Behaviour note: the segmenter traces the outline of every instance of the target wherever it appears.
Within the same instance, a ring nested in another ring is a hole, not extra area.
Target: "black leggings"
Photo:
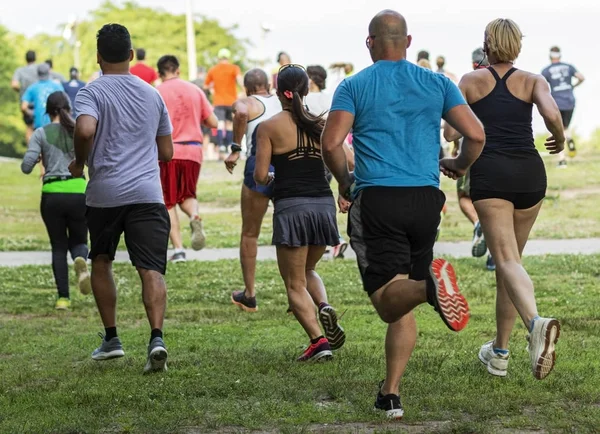
[[[67,259],[67,252],[70,251],[72,259],[81,257],[87,260],[88,255],[87,238],[88,233],[85,216],[86,209],[85,194],[57,193],[43,193],[41,201],[41,214],[49,236],[52,249],[52,266],[59,297],[69,298],[69,277]]]

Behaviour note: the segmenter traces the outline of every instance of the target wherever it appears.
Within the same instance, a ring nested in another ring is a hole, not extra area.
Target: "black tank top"
[[[496,149],[519,148],[535,149],[532,125],[532,115],[533,105],[517,98],[508,89],[506,81],[517,69],[512,67],[501,79],[493,67],[487,68],[496,80],[496,85],[490,94],[469,106],[484,125],[486,136],[486,142],[483,153],[487,153]]]
[[[283,154],[272,155],[271,162],[275,169],[274,190],[274,200],[296,197],[321,197],[332,196],[332,192],[325,176],[325,170],[320,149],[316,147],[311,139],[305,136],[303,132],[298,127],[297,132],[297,149]]]

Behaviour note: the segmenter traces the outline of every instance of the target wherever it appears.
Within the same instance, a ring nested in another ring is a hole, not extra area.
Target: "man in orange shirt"
[[[160,162],[161,180],[165,203],[168,210],[171,222],[170,238],[175,250],[171,262],[184,262],[186,259],[183,247],[178,215],[176,209],[177,204],[190,218],[190,225],[192,232],[192,249],[199,250],[205,247],[205,237],[202,221],[198,214],[198,204],[196,196],[196,188],[203,159],[203,137],[201,125],[213,128],[217,126],[217,119],[204,92],[195,85],[179,78],[180,72],[178,59],[171,55],[165,55],[159,59],[157,66],[163,83],[157,88],[167,107],[173,127],[174,155],[169,163]]]
[[[241,87],[242,80],[241,71],[237,65],[230,63],[231,51],[223,47],[218,53],[219,62],[209,70],[205,80],[205,89],[212,91],[213,97],[214,111],[218,119],[217,143],[222,153],[226,152],[233,139],[232,105],[237,99],[238,94],[237,89],[239,83]],[[223,138],[223,131],[227,132]]]

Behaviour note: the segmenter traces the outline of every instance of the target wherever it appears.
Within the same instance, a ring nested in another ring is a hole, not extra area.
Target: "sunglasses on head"
[[[307,71],[306,70],[302,65],[298,64],[287,64],[280,67],[279,72],[280,72],[288,68],[299,68],[303,70],[303,71]]]

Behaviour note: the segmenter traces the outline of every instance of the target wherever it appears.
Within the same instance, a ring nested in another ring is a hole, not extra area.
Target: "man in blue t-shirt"
[[[583,83],[584,77],[574,66],[561,61],[561,52],[559,47],[555,46],[550,49],[550,56],[551,64],[542,71],[542,74],[549,83],[551,89],[551,93],[560,110],[567,139],[567,143],[570,157],[574,157],[576,153],[575,144],[572,137],[570,125],[575,106],[575,98],[573,89]],[[559,154],[559,167],[566,167],[567,163],[564,151]],[[574,77],[577,81],[573,82]]]
[[[374,64],[342,82],[336,91],[322,138],[323,157],[339,184],[341,210],[347,212],[350,200],[349,231],[352,246],[356,254],[364,288],[382,320],[389,324],[386,342],[387,374],[376,399],[375,407],[385,411],[388,417],[399,418],[403,413],[398,393],[400,381],[416,341],[416,326],[412,309],[428,301],[439,313],[446,325],[456,332],[465,327],[469,317],[468,305],[458,288],[454,271],[449,263],[440,259],[433,260],[433,247],[445,197],[439,189],[440,168],[447,175],[455,179],[463,175],[480,154],[485,141],[483,127],[468,106],[457,87],[445,76],[415,65],[406,60],[406,52],[412,39],[408,34],[405,19],[397,12],[385,10],[374,17],[370,24],[366,44]],[[465,138],[459,157],[439,160],[440,124],[442,118],[460,131]],[[348,171],[343,145],[344,139],[352,127],[356,163],[354,175]]]
[[[51,80],[50,77],[50,68],[46,63],[38,64],[37,70],[39,81],[29,86],[21,98],[22,104],[21,108],[24,113],[33,117],[33,125],[34,129],[42,127],[50,123],[50,118],[46,111],[46,103],[49,95],[57,91],[65,91],[62,85]],[[33,105],[33,110],[29,107]]]
[[[75,67],[70,68],[70,80],[67,82],[63,82],[62,84],[71,102],[72,114],[74,118],[76,118],[77,112],[75,104],[75,98],[77,94],[81,88],[85,87],[86,83],[80,80],[79,79],[79,70]]]

